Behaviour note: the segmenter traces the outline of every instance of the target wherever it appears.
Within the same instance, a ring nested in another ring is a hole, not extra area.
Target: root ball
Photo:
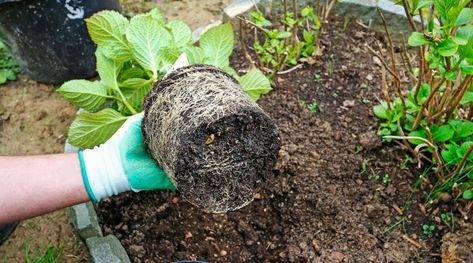
[[[142,126],[145,142],[151,154],[173,181],[184,198],[206,211],[217,212],[224,212],[238,209],[253,200],[254,193],[260,188],[270,174],[276,161],[280,145],[279,133],[269,116],[245,94],[242,88],[235,79],[223,71],[208,65],[192,65],[177,70],[155,85],[145,99],[143,106],[145,113]]]

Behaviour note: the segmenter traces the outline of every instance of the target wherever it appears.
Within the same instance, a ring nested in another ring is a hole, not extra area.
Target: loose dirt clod
[[[176,70],[163,80],[156,84],[146,98],[143,107],[145,114],[142,125],[145,142],[152,156],[166,172],[186,199],[205,210],[213,212],[224,212],[237,209],[252,201],[255,193],[262,185],[274,167],[280,146],[279,132],[267,114],[245,94],[242,88],[233,77],[214,67],[206,65],[193,65]]]

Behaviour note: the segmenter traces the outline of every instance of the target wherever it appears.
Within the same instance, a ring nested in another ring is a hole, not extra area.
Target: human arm
[[[79,160],[76,154],[71,153],[67,154],[40,155],[32,156],[0,156],[0,225],[6,223],[27,218],[33,217],[76,204],[88,201],[89,197],[83,183]]]
[[[174,185],[157,163],[150,157],[145,148],[141,131],[142,113],[130,117],[114,135],[103,145],[77,153],[65,154],[6,157],[0,157],[0,224],[32,217],[43,214],[62,208],[90,200],[97,202],[102,198],[130,190],[175,189]]]

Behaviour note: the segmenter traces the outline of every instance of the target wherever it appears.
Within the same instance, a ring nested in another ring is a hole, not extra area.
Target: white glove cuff
[[[89,185],[92,192],[98,203],[102,198],[118,194],[122,192],[129,191],[131,187],[124,172],[121,162],[118,149],[112,149],[114,145],[110,146],[104,143],[104,145],[91,149],[83,150],[82,155]]]

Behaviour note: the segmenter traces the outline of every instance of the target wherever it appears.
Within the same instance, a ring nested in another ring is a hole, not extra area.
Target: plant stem
[[[406,16],[408,19],[408,21],[411,26],[413,30],[413,31],[417,31],[417,28],[410,12],[410,7],[406,0],[402,0],[402,2],[405,12]]]
[[[406,117],[406,106],[404,97],[400,88],[400,79],[398,75],[389,67],[385,61],[377,52],[373,50],[370,46],[366,45],[366,46],[370,52],[372,52],[381,62],[386,69],[394,78],[396,83],[396,87],[398,95],[400,98],[402,103],[403,119]]]
[[[241,20],[239,20],[239,38],[240,44],[243,50],[244,54],[246,58],[250,64],[250,68],[254,68],[256,63],[252,60],[251,56],[250,56],[246,47],[246,43],[244,42],[244,38],[243,21]],[[257,41],[256,39],[255,41]]]
[[[137,114],[137,112],[128,102],[121,91],[119,90],[121,89],[117,89],[119,96],[120,94],[121,101],[128,109],[132,114]]]
[[[432,99],[438,90],[445,80],[444,76],[439,83],[439,84],[434,87],[434,88],[430,93],[428,97],[424,103],[422,104],[420,109],[417,114],[415,121],[412,128],[414,130],[416,130],[421,120],[421,117],[426,106],[429,105]]]

